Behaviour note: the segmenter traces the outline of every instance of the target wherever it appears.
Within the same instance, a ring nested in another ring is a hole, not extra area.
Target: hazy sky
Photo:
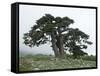
[[[89,35],[90,35],[90,39],[88,39],[94,43],[92,45],[88,45],[88,48],[85,50],[84,51],[90,54],[91,54],[95,55],[96,53],[95,38],[96,40],[95,36],[96,38],[95,34],[96,35],[95,33],[96,21],[95,22],[96,11],[95,9],[79,8],[63,7],[59,7],[43,6],[27,5],[20,5],[19,12],[19,36],[20,34],[19,39],[20,51],[26,52],[28,53],[39,54],[37,53],[42,54],[40,53],[45,54],[54,54],[51,47],[50,46],[51,44],[50,43],[43,45],[39,46],[41,47],[36,47],[30,48],[30,47],[23,44],[23,34],[28,32],[32,26],[34,26],[35,23],[38,19],[46,14],[50,14],[56,17],[57,16],[58,16],[62,17],[67,16],[75,21],[75,23],[69,26],[74,28],[78,28],[82,31]]]

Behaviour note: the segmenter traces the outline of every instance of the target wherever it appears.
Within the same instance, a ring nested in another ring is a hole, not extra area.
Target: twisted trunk
[[[52,44],[53,52],[54,50],[55,57],[59,57],[59,51],[56,44],[56,39],[53,31],[51,34],[52,41],[51,39]]]
[[[55,57],[61,57],[61,58],[65,57],[65,54],[63,44],[64,44],[63,41],[63,36],[62,36],[60,28],[58,28],[58,36],[57,33],[54,31],[51,32],[51,37],[52,41],[51,39],[52,44],[53,52],[54,50]]]
[[[58,31],[59,35],[57,39],[58,46],[60,55],[62,57],[64,57],[65,54],[63,44],[63,36],[62,36],[60,28],[58,28]]]

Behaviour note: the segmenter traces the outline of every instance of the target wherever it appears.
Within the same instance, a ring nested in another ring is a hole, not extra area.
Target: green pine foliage
[[[31,28],[28,33],[25,33],[23,38],[24,40],[24,44],[30,47],[39,46],[43,44],[46,44],[48,42],[52,42],[52,45],[54,42],[55,47],[51,47],[55,49],[55,50],[52,51],[56,51],[55,53],[57,53],[57,51],[60,52],[57,54],[61,55],[60,54],[62,55],[65,52],[63,51],[68,51],[73,54],[74,57],[76,58],[80,56],[87,55],[87,53],[86,53],[81,49],[86,49],[88,44],[90,45],[93,43],[90,41],[88,41],[89,37],[90,36],[86,34],[77,28],[70,28],[69,25],[74,23],[74,20],[69,18],[70,17],[65,16],[67,17],[55,17],[49,14],[45,14],[45,15],[40,18],[41,19],[36,20],[36,24],[32,27]],[[63,32],[67,32],[65,33],[63,35]],[[54,39],[53,41],[50,39]],[[49,38],[50,36],[52,38]],[[48,35],[49,37],[47,37]],[[56,49],[60,49],[58,50]]]

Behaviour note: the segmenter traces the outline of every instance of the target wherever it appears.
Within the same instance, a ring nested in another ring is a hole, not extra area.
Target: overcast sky
[[[95,17],[96,19],[95,15],[96,17],[96,11],[95,9],[79,8],[63,7],[58,7],[44,6],[28,5],[20,5],[19,10],[19,41],[20,51],[27,52],[27,53],[40,54],[54,54],[51,47],[50,46],[51,44],[50,43],[43,45],[39,46],[41,47],[36,47],[30,48],[30,47],[23,44],[23,34],[28,32],[32,26],[34,26],[35,23],[38,19],[46,14],[50,14],[56,17],[57,16],[63,17],[67,16],[75,21],[75,23],[69,26],[74,28],[78,28],[82,31],[89,35],[90,35],[90,39],[88,39],[94,43],[92,45],[88,45],[88,48],[85,50],[84,51],[90,54],[91,54],[95,55],[96,53],[95,38],[96,40],[95,36],[96,38],[95,34],[96,36],[95,32],[96,24]]]

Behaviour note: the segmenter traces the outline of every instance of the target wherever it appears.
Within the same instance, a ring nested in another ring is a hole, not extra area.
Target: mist
[[[50,48],[51,44],[52,43],[48,43],[44,45],[42,45],[38,47],[34,46],[36,47],[30,48],[30,47],[25,45],[23,42],[24,41],[23,38],[24,33],[27,33],[30,29],[35,23],[37,19],[38,21],[38,19],[46,14],[50,14],[54,16],[55,17],[59,16],[62,17],[67,16],[75,21],[75,23],[69,26],[74,28],[78,28],[82,31],[89,35],[90,37],[89,41],[92,41],[93,43],[92,45],[88,45],[88,48],[83,51],[87,52],[89,55],[93,54],[91,55],[96,55],[96,44],[95,46],[96,42],[95,43],[96,39],[96,31],[95,33],[96,29],[95,31],[96,27],[96,20],[95,22],[96,18],[95,20],[96,12],[95,14],[96,10],[94,9],[79,8],[63,7],[57,7],[43,6],[27,5],[20,5],[19,10],[19,48],[20,46],[19,51],[27,54],[39,54],[54,55],[54,53],[51,47]]]

